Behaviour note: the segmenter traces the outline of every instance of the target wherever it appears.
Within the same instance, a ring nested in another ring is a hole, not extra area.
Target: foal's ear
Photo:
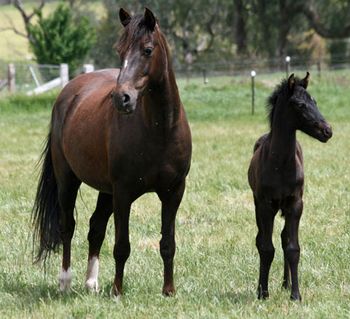
[[[295,85],[295,80],[294,73],[293,73],[289,76],[288,81],[288,86],[290,90],[293,90]]]
[[[306,72],[306,74],[305,78],[301,80],[301,84],[303,88],[304,86],[304,89],[307,89],[309,82],[310,77],[310,73],[308,72]]]
[[[121,24],[125,27],[128,25],[131,19],[131,17],[129,13],[125,10],[122,8],[120,8],[119,12],[119,16]]]
[[[155,17],[151,10],[146,7],[145,9],[144,18],[144,22],[146,26],[150,31],[154,31],[156,23],[157,22]]]

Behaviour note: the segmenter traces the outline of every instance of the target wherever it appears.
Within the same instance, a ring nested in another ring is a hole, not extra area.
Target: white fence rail
[[[56,88],[64,87],[69,81],[69,69],[68,64],[52,65],[40,65],[14,64],[12,63],[7,65],[7,74],[3,71],[0,80],[0,91],[7,89],[9,93],[22,92],[28,95],[35,95],[43,93]],[[84,73],[94,72],[94,65],[90,64],[85,64],[82,69],[83,74]]]

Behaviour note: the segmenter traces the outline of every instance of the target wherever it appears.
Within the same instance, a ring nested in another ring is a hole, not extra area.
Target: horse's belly
[[[64,155],[70,167],[74,173],[81,181],[98,190],[109,193],[112,192],[112,187],[109,175],[108,164],[107,133],[106,124],[95,118],[93,120],[89,117],[83,116],[85,112],[81,112],[72,117],[68,122],[63,132],[62,142]]]

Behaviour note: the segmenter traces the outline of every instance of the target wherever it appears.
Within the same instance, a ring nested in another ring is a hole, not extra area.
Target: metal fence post
[[[16,89],[15,74],[16,73],[15,69],[15,65],[12,63],[8,65],[8,82],[7,80],[8,86],[8,90],[10,93],[14,93]]]
[[[60,72],[61,86],[64,87],[69,81],[69,69],[68,64],[60,64]]]
[[[255,80],[256,72],[257,71],[253,70],[251,72],[251,81],[252,97],[252,115],[254,115],[255,109]]]
[[[291,60],[290,56],[286,56],[285,60],[286,64],[286,74],[287,78],[289,77],[290,69],[290,62]]]

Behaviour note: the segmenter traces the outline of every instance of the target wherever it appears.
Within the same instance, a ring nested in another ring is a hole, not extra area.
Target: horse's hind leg
[[[98,291],[98,282],[99,260],[99,255],[100,251],[105,235],[107,224],[110,217],[113,211],[113,199],[112,195],[100,192],[98,198],[96,208],[90,220],[90,228],[88,236],[89,246],[88,265],[86,277],[86,286],[89,290],[94,291]]]
[[[158,193],[159,197],[162,202],[162,211],[161,215],[162,223],[161,229],[162,237],[160,243],[160,251],[164,266],[164,281],[162,293],[166,296],[170,296],[174,294],[175,290],[173,276],[173,261],[175,253],[176,246],[175,239],[175,219],[177,211],[182,199],[185,187],[185,180],[174,189],[170,192]]]
[[[289,265],[286,254],[286,249],[288,242],[289,238],[288,237],[288,232],[286,226],[285,226],[282,231],[281,236],[282,247],[284,252],[284,270],[282,286],[283,288],[288,289],[290,288],[290,270]]]
[[[275,250],[272,242],[272,238],[274,218],[276,214],[276,210],[271,207],[271,204],[255,200],[256,218],[258,229],[258,233],[256,239],[256,245],[259,252],[260,260],[259,278],[258,287],[258,299],[265,299],[269,297],[268,286],[268,280],[270,268],[274,257]]]
[[[57,178],[58,194],[58,199],[61,212],[60,213],[60,229],[63,248],[62,268],[59,278],[60,291],[65,291],[70,288],[72,276],[70,267],[71,263],[71,242],[75,227],[74,210],[77,192],[81,183],[76,177],[70,169],[65,169],[64,172],[61,171]]]
[[[291,278],[291,300],[301,300],[301,297],[299,289],[298,276],[298,267],[300,256],[300,248],[298,238],[299,224],[302,213],[303,203],[301,198],[296,198],[291,201],[283,210],[285,217],[285,228],[288,235],[288,240],[283,248],[284,250],[284,254],[288,262],[290,268]]]
[[[130,254],[129,227],[129,221],[130,211],[132,200],[129,194],[124,191],[124,185],[114,186],[113,197],[113,205],[115,228],[115,244],[113,254],[115,259],[116,269],[114,282],[113,289],[113,293],[116,297],[122,294],[123,280],[124,267],[127,260]]]

